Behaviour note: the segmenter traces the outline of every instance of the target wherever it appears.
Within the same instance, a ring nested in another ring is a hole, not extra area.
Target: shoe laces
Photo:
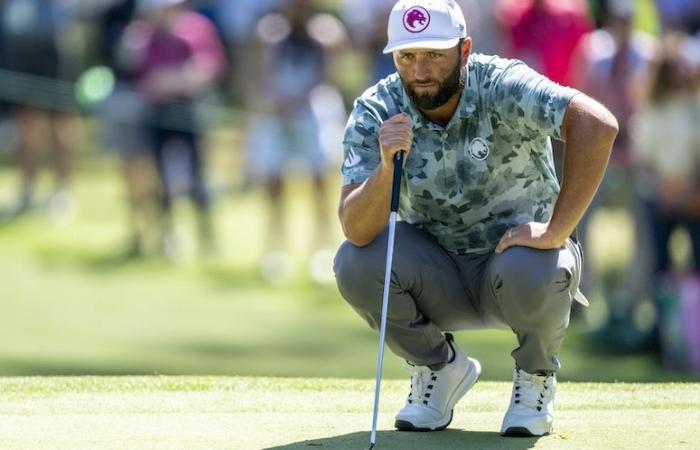
[[[438,377],[435,371],[426,366],[414,366],[408,363],[409,367],[412,369],[411,378],[411,387],[407,402],[411,404],[415,402],[419,402],[427,406]]]
[[[527,407],[541,411],[548,397],[550,397],[552,387],[549,383],[552,375],[544,375],[530,374],[525,372],[520,369],[516,369],[516,375],[514,381],[514,391],[513,400],[515,404],[520,404]]]

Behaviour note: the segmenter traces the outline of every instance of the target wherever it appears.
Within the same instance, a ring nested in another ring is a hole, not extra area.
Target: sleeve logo
[[[355,153],[354,149],[350,149],[344,162],[343,166],[345,169],[349,169],[358,165],[361,161],[361,157]]]

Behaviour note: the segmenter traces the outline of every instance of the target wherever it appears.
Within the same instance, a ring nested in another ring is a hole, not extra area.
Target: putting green
[[[236,377],[155,377],[37,377],[0,379],[0,449],[244,449],[297,450],[322,449],[355,450],[368,446],[374,380],[240,378]],[[553,435],[537,439],[521,438],[507,439],[497,435],[501,417],[509,398],[510,384],[500,382],[480,382],[457,407],[454,421],[448,430],[437,433],[402,433],[391,430],[393,414],[402,404],[406,389],[405,382],[391,380],[383,383],[377,450],[518,449],[695,449],[700,448],[697,426],[700,422],[700,384],[614,384],[560,383],[557,400],[556,431]]]

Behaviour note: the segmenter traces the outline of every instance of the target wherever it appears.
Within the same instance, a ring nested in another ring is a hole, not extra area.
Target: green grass
[[[368,443],[374,384],[371,380],[247,378],[237,377],[117,377],[31,378],[0,379],[0,449],[192,449],[299,450],[312,448],[346,450],[366,448]],[[696,384],[635,384],[561,383],[558,388],[555,434],[538,439],[530,438],[506,439],[497,435],[510,393],[510,384],[501,382],[479,382],[457,407],[451,428],[441,433],[401,433],[392,430],[393,416],[402,405],[407,387],[405,382],[389,381],[383,384],[377,449],[395,450],[424,449],[439,450],[468,449],[570,449],[574,450],[627,449],[690,450],[698,447],[697,424],[700,417],[700,386]]]
[[[176,265],[155,259],[129,263],[118,257],[125,235],[126,215],[117,167],[99,157],[78,167],[75,189],[80,205],[79,216],[69,224],[54,224],[41,211],[0,228],[0,307],[0,376],[55,375],[211,375],[374,378],[378,338],[344,302],[334,286],[312,283],[306,273],[311,209],[307,183],[295,182],[289,195],[289,249],[296,262],[296,274],[290,282],[280,286],[265,285],[257,271],[257,261],[265,246],[265,211],[259,191],[236,192],[218,197],[216,218],[221,250],[218,257],[186,260]],[[569,331],[563,350],[561,379],[587,381],[658,381],[689,380],[689,375],[664,370],[651,355],[606,355],[591,348],[585,336],[586,328],[580,321]],[[485,380],[509,380],[513,364],[509,354],[517,343],[511,333],[503,331],[460,332],[456,337],[468,352],[483,362]],[[0,205],[10,202],[15,180],[10,169],[0,169]],[[397,357],[387,354],[385,374],[387,378],[406,378],[406,373]],[[185,237],[192,231],[186,208],[181,215]],[[337,189],[329,197],[329,211],[333,211],[337,196]],[[224,161],[214,167],[228,173],[232,166]],[[223,182],[225,174],[214,172],[214,181]],[[337,227],[333,245],[342,241]]]
[[[265,211],[260,192],[233,190],[217,197],[216,220],[221,252],[213,258],[188,257],[176,264],[160,260],[126,261],[119,256],[125,237],[126,212],[117,167],[108,160],[92,156],[79,165],[74,187],[81,209],[72,223],[54,223],[41,211],[0,227],[0,375],[0,449],[271,449],[359,449],[367,446],[378,338],[344,302],[333,285],[317,285],[307,276],[311,203],[306,182],[295,181],[288,196],[288,248],[296,262],[294,278],[282,286],[267,286],[257,272],[257,261],[265,246]],[[585,325],[579,320],[569,330],[561,357],[563,365],[555,435],[539,439],[504,440],[496,434],[508,400],[513,362],[508,353],[516,346],[513,334],[503,331],[458,332],[457,341],[484,366],[482,381],[458,407],[451,430],[433,435],[391,432],[392,418],[405,396],[407,373],[398,358],[386,353],[378,449],[641,449],[694,449],[700,404],[698,384],[657,383],[688,380],[690,375],[664,370],[653,356],[608,354],[595,349],[587,338]],[[603,267],[624,265],[631,240],[599,241],[592,254]],[[11,201],[15,180],[10,168],[0,168],[0,207]],[[628,218],[604,214],[594,224],[606,237],[605,229],[629,230]],[[225,158],[214,162],[214,182],[226,186],[236,164]],[[192,236],[192,216],[185,207],[178,212],[184,237]],[[337,198],[337,188],[328,198],[331,215]],[[342,239],[337,227],[332,246]],[[607,383],[589,384],[570,381],[598,381]],[[644,384],[608,383],[617,380]]]

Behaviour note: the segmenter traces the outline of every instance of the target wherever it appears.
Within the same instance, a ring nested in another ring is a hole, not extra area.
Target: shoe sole
[[[534,434],[528,429],[524,427],[510,427],[500,434],[504,437],[538,437],[545,436],[550,434],[550,432],[545,432],[542,434]]]
[[[470,383],[469,378],[470,372],[468,371],[458,387],[453,394],[451,400],[447,402],[450,412],[448,420],[443,424],[425,427],[416,427],[410,422],[403,420],[396,420],[394,425],[397,430],[402,431],[429,432],[427,431],[441,431],[448,427],[453,418],[453,409],[456,404],[476,383],[480,376],[481,370],[481,366],[478,360],[469,358],[469,360],[474,368],[475,375],[473,380]]]
[[[412,423],[402,420],[396,420],[394,425],[397,430],[401,431],[418,432],[441,431],[448,427],[452,420],[453,416],[453,410],[450,410],[450,414],[449,419],[446,424],[441,426],[432,428],[430,427],[423,428],[419,427],[415,427]]]

